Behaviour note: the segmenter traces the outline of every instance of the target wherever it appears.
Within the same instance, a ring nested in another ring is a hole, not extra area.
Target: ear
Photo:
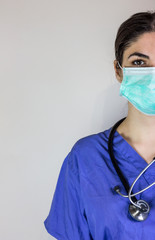
[[[114,60],[114,65],[115,75],[118,81],[121,83],[123,79],[123,75],[122,70],[118,64],[118,61],[116,60]]]

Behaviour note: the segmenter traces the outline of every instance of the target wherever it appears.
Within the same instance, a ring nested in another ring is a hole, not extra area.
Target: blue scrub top
[[[130,202],[128,198],[122,197],[113,190],[116,185],[120,185],[122,193],[127,194],[112,164],[108,151],[108,139],[111,128],[109,130],[80,139],[73,147],[71,151],[65,159],[61,168],[57,184],[52,203],[51,209],[47,218],[44,223],[48,232],[58,240],[132,240],[130,239],[139,240],[155,240],[155,186],[136,196],[137,200],[143,199],[149,203],[151,209],[148,218],[142,222],[138,222],[131,217],[128,211],[128,209]],[[138,175],[147,165],[146,161],[136,152],[120,134],[116,130],[114,137],[113,145],[114,147],[114,154],[118,164],[130,186]],[[155,164],[152,164],[136,183],[133,189],[133,193],[139,191],[155,181]]]

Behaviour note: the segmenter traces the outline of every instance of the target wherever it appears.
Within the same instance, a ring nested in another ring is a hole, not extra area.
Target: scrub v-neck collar
[[[139,174],[148,164],[136,151],[120,134],[116,131],[114,134],[113,147],[114,151],[117,152],[117,159],[119,156],[125,160],[126,161],[128,161],[134,165],[136,171],[137,169],[137,174]],[[146,171],[143,175],[149,184],[152,183],[153,178],[155,177],[155,163],[153,163]],[[120,160],[116,159],[118,161]]]

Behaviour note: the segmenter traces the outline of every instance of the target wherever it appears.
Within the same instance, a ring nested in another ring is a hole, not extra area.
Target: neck
[[[155,143],[155,116],[149,116],[142,113],[135,109],[131,103],[129,103],[128,106],[128,115],[124,122],[118,127],[118,132],[123,135],[126,138],[132,142],[135,143],[145,143],[149,144],[151,143]]]
[[[147,116],[140,112],[136,109],[129,103],[128,114],[127,118],[120,125],[117,130],[122,137],[128,142],[147,163],[150,163],[155,156],[155,116]]]

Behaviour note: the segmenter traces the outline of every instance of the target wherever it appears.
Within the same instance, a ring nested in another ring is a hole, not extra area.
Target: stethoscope
[[[120,192],[120,187],[115,185],[114,190],[123,197],[128,197],[131,203],[130,202],[129,208],[129,212],[133,219],[137,220],[138,221],[143,221],[147,218],[150,211],[150,207],[148,203],[146,201],[142,200],[137,200],[135,196],[143,192],[155,184],[155,182],[154,182],[147,187],[138,192],[133,194],[132,191],[133,188],[135,184],[140,177],[155,161],[155,156],[153,159],[142,171],[137,177],[130,187],[129,185],[117,164],[117,162],[114,156],[113,149],[113,140],[115,132],[118,126],[123,122],[125,118],[119,120],[112,128],[109,136],[108,147],[110,157],[114,167],[128,195],[125,195]]]

